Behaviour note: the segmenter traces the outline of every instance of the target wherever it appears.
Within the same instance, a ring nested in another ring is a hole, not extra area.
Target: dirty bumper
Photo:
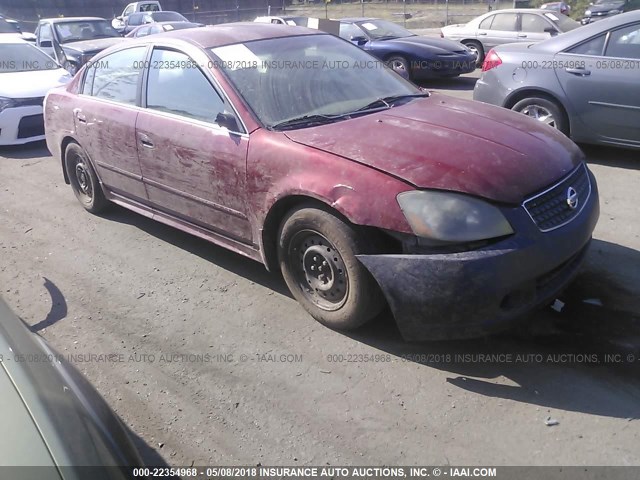
[[[592,178],[592,191],[581,212],[568,224],[549,232],[541,232],[522,207],[503,210],[514,228],[515,234],[499,242],[481,249],[459,253],[437,254],[418,254],[362,255],[358,257],[378,282],[390,306],[402,335],[407,341],[437,340],[475,337],[506,328],[535,308],[551,302],[575,276],[585,256],[599,213],[597,188]]]

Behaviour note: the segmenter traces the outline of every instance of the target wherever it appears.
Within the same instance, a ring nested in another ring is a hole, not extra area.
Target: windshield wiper
[[[379,109],[387,109],[392,107],[395,102],[405,99],[409,98],[413,98],[428,97],[430,94],[427,92],[421,92],[423,93],[409,94],[403,94],[390,96],[379,98],[368,104],[354,111],[353,113],[359,112],[360,113],[370,110]]]
[[[305,115],[293,118],[274,124],[269,127],[271,129],[284,129],[294,127],[306,126],[330,123],[339,119],[345,115],[331,115],[313,114],[311,115]]]

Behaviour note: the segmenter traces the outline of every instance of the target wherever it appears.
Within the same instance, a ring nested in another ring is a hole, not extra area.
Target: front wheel
[[[512,106],[512,110],[522,113],[549,126],[557,129],[566,135],[568,132],[568,126],[564,114],[559,106],[553,101],[545,98],[537,97],[532,97],[521,100]]]
[[[353,228],[330,211],[314,207],[304,206],[290,212],[283,221],[280,228],[278,246],[278,255],[280,267],[284,278],[291,292],[298,302],[319,322],[333,329],[353,329],[365,323],[377,315],[386,304],[377,284],[371,275],[355,256],[361,253],[367,253],[370,249],[367,243],[357,234]]]
[[[476,57],[476,67],[482,67],[485,55],[483,46],[480,42],[474,41],[468,40],[470,41],[463,41],[462,44],[466,46]]]
[[[85,209],[90,212],[96,214],[102,212],[107,208],[108,204],[101,187],[96,174],[91,165],[84,150],[77,143],[70,143],[67,147],[65,153],[65,169],[73,191],[76,197]]]
[[[411,78],[410,72],[410,67],[409,63],[407,59],[401,56],[393,56],[388,59],[386,63],[393,70],[404,78],[408,80]]]

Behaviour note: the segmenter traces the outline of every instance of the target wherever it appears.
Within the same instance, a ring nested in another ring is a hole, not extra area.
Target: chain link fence
[[[165,9],[178,11],[192,21],[207,24],[216,24],[241,21],[253,21],[257,16],[275,15],[288,15],[336,19],[351,17],[374,17],[393,21],[410,29],[434,28],[455,23],[464,23],[492,9],[512,8],[516,2],[518,7],[524,6],[521,0],[506,1],[498,0],[330,0],[267,0],[260,2],[241,0],[218,2],[203,0],[184,1],[174,0],[167,0],[161,3]],[[66,16],[97,16],[111,19],[122,11],[120,3],[86,4],[81,8],[68,8],[51,6],[28,9],[22,6],[9,9],[3,13],[22,22],[24,31],[33,31],[39,18]],[[225,8],[211,8],[224,3]]]

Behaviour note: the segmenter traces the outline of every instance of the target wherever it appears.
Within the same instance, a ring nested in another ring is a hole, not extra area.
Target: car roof
[[[274,24],[265,24],[254,22],[240,22],[197,28],[176,30],[159,34],[155,38],[183,40],[203,48],[213,48],[221,46],[258,40],[305,35],[327,34],[321,31],[309,29],[304,27]],[[134,42],[147,43],[146,36]],[[127,41],[127,45],[132,44]]]
[[[106,21],[106,19],[99,17],[64,17],[60,18],[49,18],[41,19],[40,22],[63,23],[67,22],[88,21]]]

